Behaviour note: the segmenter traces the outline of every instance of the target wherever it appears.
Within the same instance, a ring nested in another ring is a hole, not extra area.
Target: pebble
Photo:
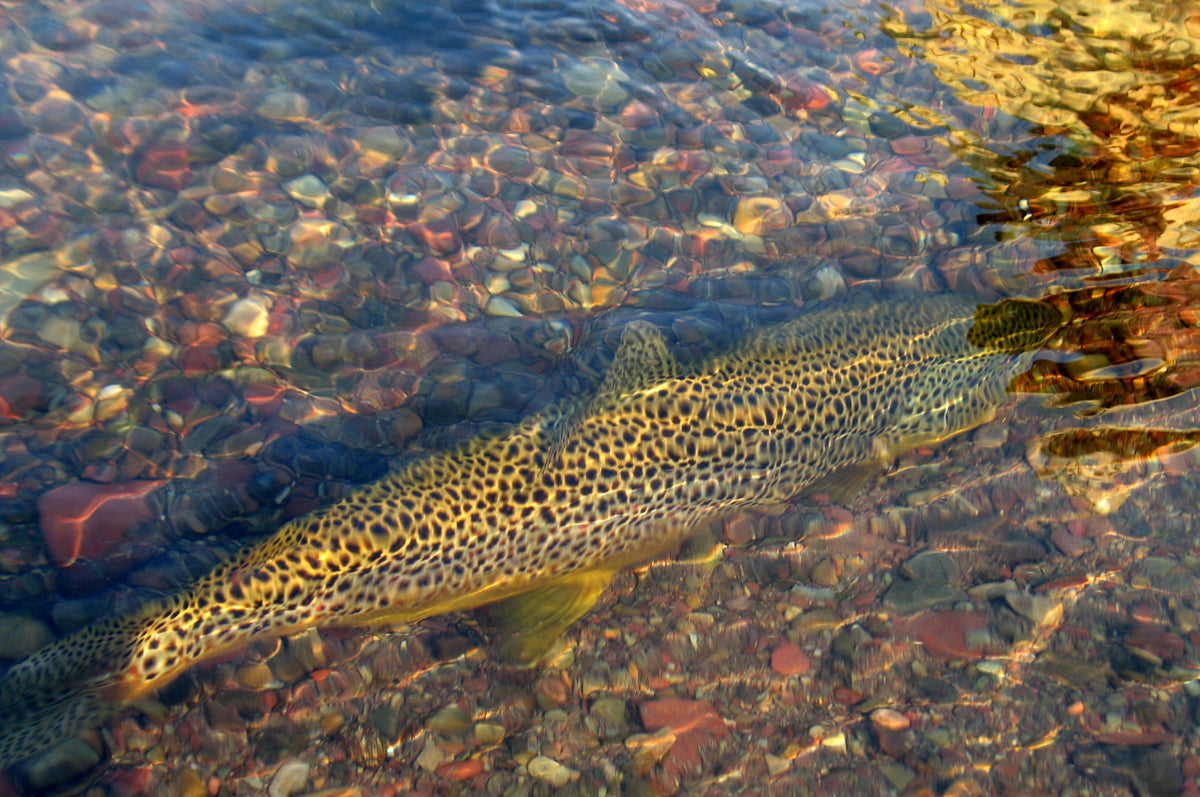
[[[141,523],[151,520],[154,514],[148,504],[147,498],[163,482],[159,481],[134,481],[112,484],[99,484],[75,481],[51,490],[38,497],[39,523],[48,551],[57,565],[65,566],[81,558],[92,559],[101,558],[110,552]]]
[[[470,715],[462,709],[457,707],[445,707],[436,712],[425,724],[431,730],[446,734],[461,734],[470,728],[472,723]]]
[[[272,778],[268,790],[269,797],[289,797],[303,790],[308,782],[310,767],[308,763],[297,761],[292,761],[284,764],[280,767]]]
[[[0,647],[0,659],[18,660],[24,658],[53,640],[55,635],[44,622],[21,614],[0,614],[0,639],[3,643]]]
[[[255,108],[258,114],[268,119],[279,121],[287,121],[298,122],[303,121],[310,116],[311,104],[307,98],[297,92],[289,91],[274,91],[265,95]]]
[[[260,662],[239,667],[236,673],[236,680],[245,688],[259,690],[283,685],[276,679],[274,674],[268,665]]]
[[[738,201],[733,216],[733,227],[739,232],[745,235],[763,235],[792,226],[794,219],[791,210],[782,200],[774,197],[763,196],[761,197],[746,197]]]
[[[269,300],[264,297],[246,297],[232,303],[221,323],[234,334],[250,339],[256,339],[266,336],[269,326]]]
[[[1005,593],[1004,597],[1009,606],[1018,614],[1032,621],[1037,625],[1055,625],[1062,617],[1063,609],[1062,602],[1045,595],[1035,595],[1022,591],[1013,591]]]
[[[168,784],[167,789],[169,797],[206,797],[208,791],[200,775],[193,768],[185,768],[173,775]]]
[[[592,704],[588,713],[590,723],[599,736],[609,739],[621,737],[628,733],[631,728],[626,701],[618,698],[605,696],[597,698]]]
[[[485,313],[492,316],[518,318],[523,317],[523,313],[519,309],[512,301],[503,297],[495,296],[490,298],[484,308]]]
[[[569,65],[561,72],[562,80],[568,89],[579,96],[595,99],[601,106],[615,106],[627,99],[630,93],[617,81],[628,81],[629,77],[612,61],[599,58],[589,58]]]
[[[420,767],[428,772],[433,772],[444,762],[446,755],[437,745],[432,736],[427,736],[424,743],[421,753],[417,756],[416,762]]]
[[[26,791],[36,793],[49,793],[56,787],[68,783],[99,764],[102,760],[100,740],[90,733],[87,738],[77,737],[66,740],[24,762],[15,769],[16,779],[26,787]]]
[[[312,174],[306,174],[283,183],[282,188],[290,196],[302,204],[312,208],[322,208],[332,197],[325,183]]]
[[[529,773],[532,777],[545,782],[556,788],[562,788],[574,778],[578,777],[578,772],[544,755],[538,755],[529,761],[526,766]]]
[[[788,677],[806,672],[811,666],[811,662],[797,643],[788,641],[775,648],[771,656],[771,667],[775,672]]]
[[[489,745],[499,744],[503,741],[506,735],[505,728],[501,725],[490,723],[477,723],[474,727],[474,737],[480,744]]]

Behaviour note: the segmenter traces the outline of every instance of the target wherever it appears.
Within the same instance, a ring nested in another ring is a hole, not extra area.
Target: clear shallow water
[[[172,716],[197,726],[190,741],[155,720],[122,719],[100,788],[176,789],[189,771],[239,794],[292,758],[313,764],[310,786],[450,790],[476,783],[548,790],[528,769],[531,751],[574,769],[574,789],[887,788],[1087,789],[1094,793],[1178,793],[1194,764],[1191,679],[1197,625],[1193,518],[1195,199],[1195,9],[1128,3],[1105,10],[1033,3],[875,6],[780,4],[171,4],[117,3],[8,5],[0,13],[5,107],[0,108],[0,276],[4,605],[14,653],[192,579],[241,543],[376,476],[415,446],[434,447],[596,385],[626,321],[641,317],[665,329],[681,358],[699,355],[806,305],[863,289],[1052,298],[1075,322],[1015,390],[1050,397],[1017,399],[980,430],[904,456],[847,503],[803,502],[765,520],[734,519],[701,538],[732,543],[713,572],[676,564],[627,577],[570,638],[566,657],[536,674],[509,673],[478,648],[452,666],[427,667],[437,644],[318,638],[321,661],[269,647],[249,660],[305,662],[262,682],[232,663],[207,671]],[[730,736],[694,755],[680,741],[654,760],[652,706],[670,696],[709,702]],[[312,704],[312,670],[356,671],[360,646],[398,652],[385,676],[328,690],[343,724],[330,731]],[[456,700],[472,724],[503,719],[500,747],[431,719]],[[214,726],[261,752],[247,759],[213,741]],[[613,733],[596,716],[602,698],[625,706]],[[162,752],[144,773],[128,739]],[[223,720],[242,700],[254,721]]]

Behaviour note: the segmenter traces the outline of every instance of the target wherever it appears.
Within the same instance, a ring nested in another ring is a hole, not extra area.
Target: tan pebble
[[[234,334],[250,339],[256,339],[265,336],[268,330],[269,318],[268,300],[264,297],[245,297],[233,303],[221,323]]]
[[[71,350],[80,342],[80,335],[82,328],[79,322],[72,319],[51,316],[40,324],[37,331],[37,336],[47,343],[62,349]]]
[[[574,778],[578,776],[578,772],[548,757],[540,755],[530,760],[526,766],[529,773],[532,777],[546,782],[557,789],[564,786]]]
[[[653,733],[632,735],[625,740],[625,747],[634,756],[635,771],[643,775],[665,757],[675,743],[677,735],[668,727],[664,727]]]
[[[434,731],[447,734],[457,734],[462,733],[471,727],[471,717],[466,711],[457,707],[445,707],[436,712],[426,723],[426,727]]]
[[[0,189],[0,208],[5,209],[9,209],[17,205],[35,198],[34,194],[24,189],[18,188],[10,188],[6,189]]]
[[[188,768],[178,772],[171,778],[167,787],[167,791],[170,797],[204,797],[209,793],[202,778],[195,770]]]
[[[788,759],[770,754],[766,754],[764,758],[768,771],[771,776],[776,776],[785,772],[791,768],[791,763]]]
[[[340,713],[333,713],[322,716],[320,720],[320,724],[323,732],[327,734],[331,734],[335,733],[345,725],[346,717]]]
[[[1002,424],[993,423],[985,425],[976,431],[972,439],[976,447],[983,449],[996,449],[1002,446],[1007,441],[1009,434],[1008,427]]]
[[[879,708],[872,712],[870,716],[871,722],[878,727],[885,730],[894,731],[903,731],[910,727],[911,723],[909,719],[899,712],[893,709],[883,708]]]
[[[275,677],[270,668],[264,663],[255,663],[238,668],[236,675],[237,682],[246,688],[258,690],[276,687],[283,685]]]
[[[272,778],[268,790],[269,797],[288,797],[301,791],[307,783],[309,775],[310,767],[308,763],[297,761],[293,761],[284,764],[280,767]]]
[[[487,745],[492,744],[498,744],[504,740],[506,733],[504,727],[500,725],[491,723],[477,723],[474,727],[474,734],[475,738],[479,743]]]
[[[988,793],[977,781],[967,778],[963,778],[953,782],[947,790],[943,793],[943,797],[981,797]]]
[[[263,117],[274,120],[291,121],[297,122],[302,121],[309,116],[311,105],[303,95],[292,91],[274,91],[264,96],[255,109]]]
[[[773,197],[746,197],[738,201],[734,212],[733,227],[739,232],[746,235],[761,235],[790,226],[793,222],[793,215],[787,205],[780,199]]]
[[[515,304],[507,298],[499,297],[492,297],[488,301],[484,308],[485,313],[492,316],[509,317],[519,318],[524,316]]]
[[[836,563],[831,558],[823,558],[814,565],[811,575],[811,579],[815,585],[823,587],[831,587],[836,585],[839,580]]]
[[[283,183],[282,188],[287,194],[300,203],[312,208],[322,208],[332,196],[323,181],[311,174],[306,174]]]
[[[428,772],[433,772],[438,768],[445,759],[445,755],[437,745],[432,736],[427,736],[422,750],[417,759],[417,764],[423,769]]]

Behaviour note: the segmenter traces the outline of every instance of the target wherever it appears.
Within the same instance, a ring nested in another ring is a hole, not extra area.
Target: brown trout
[[[980,306],[955,296],[912,298],[901,303],[857,302],[830,304],[784,324],[758,330],[729,352],[680,368],[653,326],[636,322],[626,327],[612,367],[591,401],[548,409],[501,433],[479,436],[451,449],[418,458],[336,504],[289,522],[265,542],[236,556],[174,597],[129,616],[88,626],[38,651],[0,676],[0,767],[5,767],[103,719],[132,700],[165,685],[185,669],[265,636],[288,635],[316,625],[364,625],[404,622],[507,600],[519,633],[509,643],[516,654],[534,659],[556,635],[589,609],[617,570],[670,549],[700,520],[722,512],[788,501],[825,478],[976,426],[992,417],[1010,382],[1063,323],[1059,311],[1041,302],[1014,300]]]

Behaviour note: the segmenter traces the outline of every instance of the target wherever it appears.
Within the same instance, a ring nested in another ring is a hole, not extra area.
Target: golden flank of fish
[[[529,660],[538,657],[558,633],[589,609],[616,571],[671,548],[698,520],[733,509],[785,502],[832,475],[844,474],[918,443],[939,440],[990,419],[1013,377],[1063,322],[1057,309],[1023,299],[978,306],[955,297],[923,297],[895,303],[848,302],[828,305],[782,325],[762,329],[728,352],[681,369],[654,328],[641,322],[628,325],[610,372],[591,401],[538,413],[503,433],[483,436],[412,462],[328,508],[291,521],[266,541],[223,564],[183,593],[134,615],[92,625],[49,645],[0,676],[0,767],[6,767],[163,686],[191,666],[265,636],[285,635],[320,624],[361,625],[402,622],[502,601],[514,626],[509,652]]]

